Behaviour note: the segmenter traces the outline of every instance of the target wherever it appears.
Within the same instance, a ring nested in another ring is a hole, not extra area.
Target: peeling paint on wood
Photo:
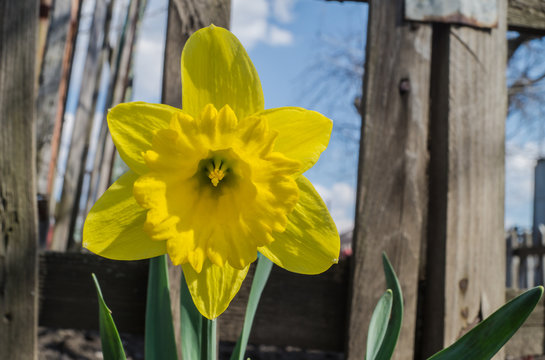
[[[408,20],[430,22],[438,22],[462,24],[467,25],[484,28],[488,28],[497,27],[498,21],[497,0],[481,0],[477,1],[471,0],[405,0],[405,18]]]

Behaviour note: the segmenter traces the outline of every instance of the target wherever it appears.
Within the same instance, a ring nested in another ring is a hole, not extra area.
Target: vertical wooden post
[[[0,359],[37,359],[37,309],[38,279],[35,175],[34,111],[35,102],[35,71],[38,13],[38,0],[22,0],[18,1],[4,1],[0,3]]]
[[[498,0],[498,27],[494,29],[480,29],[442,24],[434,25],[431,98],[430,159],[430,198],[426,290],[423,309],[423,328],[422,355],[427,356],[452,343],[477,322],[488,316],[505,301],[505,244],[502,240],[504,235],[504,134],[507,102],[505,77],[506,61],[506,17],[507,0]]]
[[[213,23],[218,26],[228,28],[230,19],[230,0],[169,0],[168,17],[164,62],[162,96],[162,103],[180,108],[182,107],[181,82],[181,69],[180,64],[182,49],[190,35],[197,30]],[[178,351],[181,352],[179,318],[180,314],[180,292],[181,268],[173,266],[169,261],[169,271],[172,311],[174,320]]]
[[[405,299],[405,313],[402,331],[394,359],[412,359],[415,329],[421,244],[425,237],[427,210],[427,168],[428,108],[431,50],[431,25],[421,24],[411,24],[403,20],[403,0],[369,0],[369,19],[363,97],[363,119],[359,163],[358,187],[349,326],[348,330],[347,359],[363,359],[365,355],[366,334],[373,308],[386,287],[382,270],[381,253],[386,252],[399,276]]]

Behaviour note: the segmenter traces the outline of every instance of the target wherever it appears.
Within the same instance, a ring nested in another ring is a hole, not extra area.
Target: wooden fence
[[[543,231],[533,232],[529,230],[521,230],[514,228],[507,232],[506,239],[507,260],[506,267],[506,286],[511,288],[520,289],[524,289],[539,285],[543,285],[544,274],[543,261],[545,254],[545,247],[543,244]]]
[[[386,250],[401,279],[406,311],[402,333],[394,359],[421,359],[449,343],[504,302],[505,244],[496,240],[503,237],[503,209],[506,29],[510,28],[545,35],[545,10],[541,0],[498,0],[498,27],[483,30],[449,23],[418,23],[403,20],[403,0],[369,0],[370,12],[362,105],[363,116],[353,257],[319,276],[307,278],[275,268],[265,292],[252,342],[344,351],[349,360],[364,357],[365,335],[372,308],[384,290],[379,254]],[[31,359],[36,357],[36,325],[96,328],[96,305],[89,272],[96,272],[122,331],[141,332],[143,307],[147,268],[146,261],[118,263],[81,253],[45,253],[38,256],[35,193],[51,200],[51,180],[55,165],[77,25],[81,9],[79,0],[56,0],[50,23],[64,18],[63,57],[51,60],[46,46],[42,69],[57,66],[62,77],[52,82],[57,95],[50,117],[35,116],[34,99],[38,19],[37,0],[2,1],[0,12],[0,357]],[[52,239],[59,250],[78,247],[73,237],[77,218],[88,206],[79,207],[81,195],[91,200],[111,181],[111,163],[115,153],[103,122],[98,155],[93,162],[93,172],[86,174],[84,165],[89,149],[89,131],[96,103],[96,89],[102,65],[111,67],[106,107],[125,100],[130,77],[130,55],[145,0],[132,0],[126,12],[126,26],[115,46],[104,41],[109,30],[114,0],[95,0],[84,86],[90,87],[81,90],[71,150],[60,204],[44,207],[57,217]],[[179,58],[183,44],[194,30],[212,23],[229,26],[229,0],[169,0],[162,102],[181,107]],[[221,321],[220,330],[223,340],[234,340],[240,325],[243,304],[250,282],[246,280],[243,290]],[[34,118],[38,118],[38,129],[49,129],[49,157],[40,152],[39,159],[49,159],[49,164],[38,163],[37,190],[34,170],[36,151],[33,140]],[[173,285],[179,284],[180,268],[169,269]],[[82,185],[88,175],[94,190],[85,192]],[[177,313],[177,286],[172,286],[173,308]],[[542,306],[533,325],[543,328]],[[49,1],[43,1],[41,11],[45,18]],[[524,355],[532,347],[521,346]]]
[[[148,266],[148,261],[133,261],[125,262],[113,261],[89,254],[47,252],[40,255],[39,325],[53,328],[98,329],[97,300],[90,273],[95,273],[100,281],[104,296],[120,331],[127,333],[143,334]],[[299,275],[274,267],[260,302],[249,343],[279,346],[292,346],[309,349],[341,352],[345,350],[349,294],[349,274],[352,257],[348,257],[322,275],[312,276]],[[544,305],[543,298],[526,323],[506,346],[506,354],[512,357],[545,354],[545,336]],[[254,269],[253,265],[246,281],[228,309],[219,319],[219,336],[222,341],[236,342],[242,326],[243,317]],[[518,289],[507,289],[506,300],[510,300],[523,291]]]

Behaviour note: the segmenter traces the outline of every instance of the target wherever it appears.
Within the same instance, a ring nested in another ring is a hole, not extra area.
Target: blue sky
[[[353,226],[359,129],[360,119],[353,106],[353,100],[361,88],[362,67],[350,68],[351,61],[343,60],[343,56],[362,60],[366,31],[367,4],[348,2],[343,3],[318,0],[232,0],[231,30],[242,41],[260,74],[267,108],[286,106],[300,106],[321,112],[333,120],[334,128],[330,144],[315,167],[308,171],[307,175],[325,200],[341,232],[348,230]],[[160,102],[161,93],[162,59],[166,21],[167,0],[149,0],[145,18],[141,28],[135,54],[135,71],[133,100],[153,102]],[[509,227],[516,224],[525,227],[530,226],[532,217],[533,171],[535,160],[540,154],[539,143],[522,137],[508,138],[506,146],[506,205],[505,226]],[[87,36],[85,32],[81,35],[76,52],[82,58],[74,62],[73,79],[75,86],[71,86],[68,100],[66,133],[70,132],[70,121],[75,110],[78,84],[81,80],[84,51],[87,46]],[[94,1],[85,0],[81,28],[88,28]],[[116,6],[120,9],[127,5],[127,0],[117,0]],[[319,89],[326,90],[322,97],[314,96]],[[121,19],[114,17],[114,22]]]

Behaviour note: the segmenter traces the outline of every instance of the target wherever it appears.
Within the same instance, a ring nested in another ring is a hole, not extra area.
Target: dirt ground
[[[67,329],[59,329],[39,328],[39,360],[102,360],[101,346],[98,332],[94,331],[79,331]],[[344,360],[344,355],[339,353],[304,350],[290,347],[286,348],[280,348],[272,346],[255,346],[249,345],[246,356],[253,360]],[[138,336],[127,334],[120,334],[128,360],[144,360],[144,341],[143,336]],[[228,360],[234,347],[234,343],[225,343],[221,342],[219,350],[219,360]]]

